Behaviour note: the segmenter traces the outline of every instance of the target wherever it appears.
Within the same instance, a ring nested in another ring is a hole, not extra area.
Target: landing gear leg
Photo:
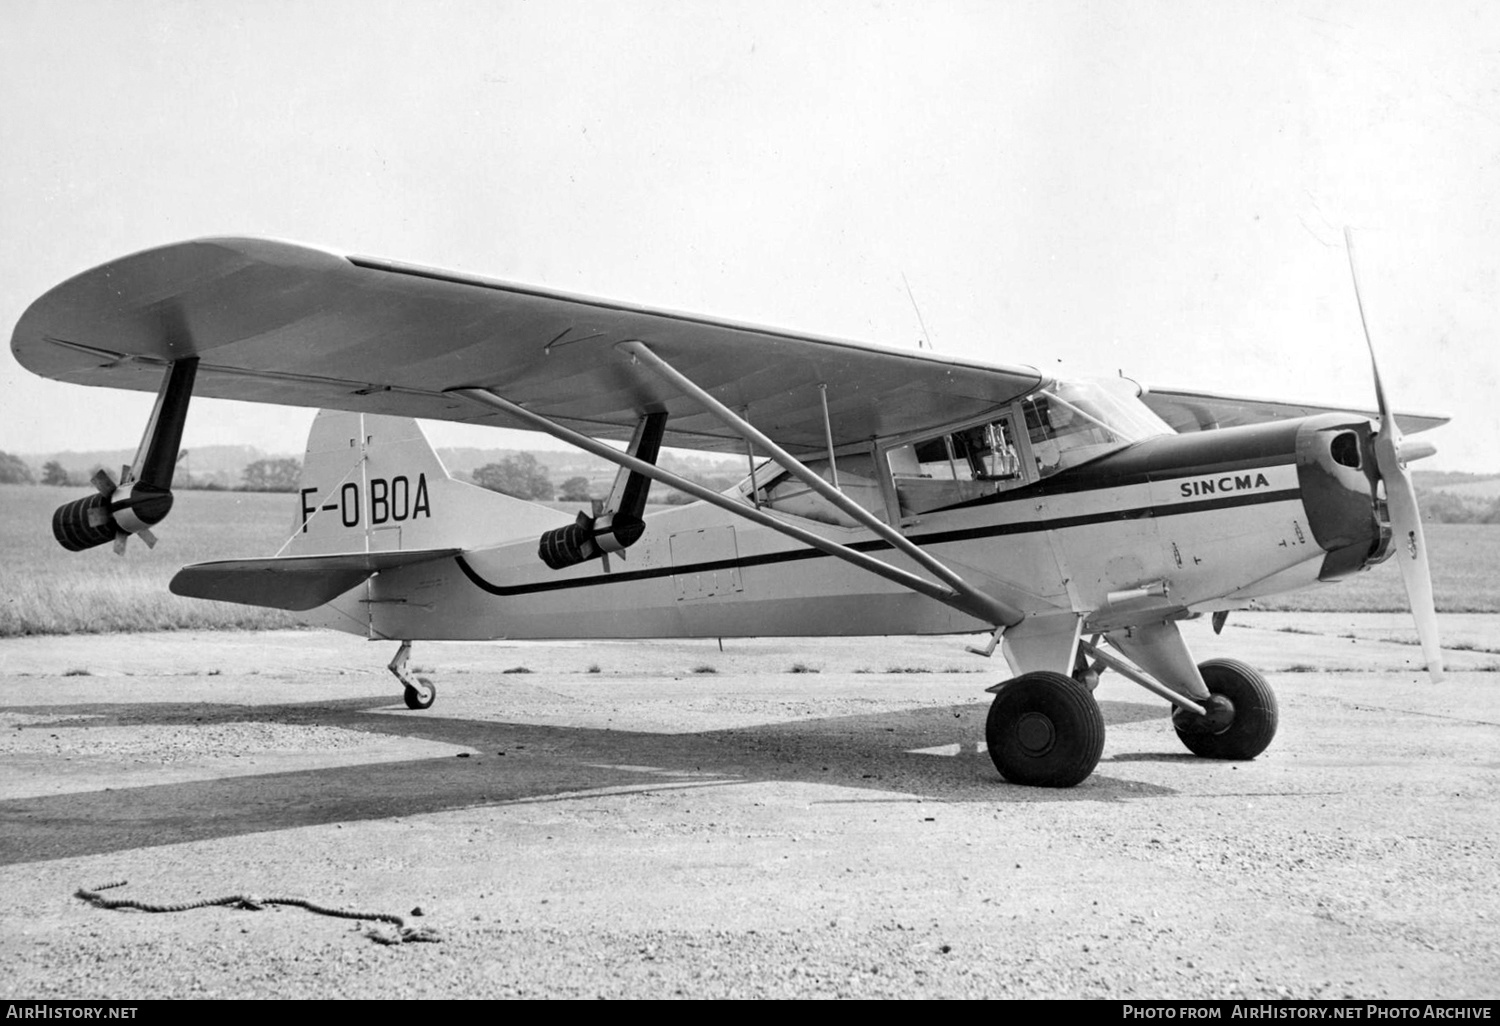
[[[1084,645],[1080,645],[1075,655],[1074,667],[1070,677],[1092,692],[1096,691],[1099,684],[1100,673],[1104,667],[1102,663],[1089,663]],[[1089,649],[1097,646],[1100,636],[1095,634],[1089,644]]]
[[[387,668],[403,684],[403,698],[408,708],[415,710],[427,709],[435,702],[437,688],[426,678],[413,677],[406,669],[411,649],[411,641],[403,640],[395,656]]]

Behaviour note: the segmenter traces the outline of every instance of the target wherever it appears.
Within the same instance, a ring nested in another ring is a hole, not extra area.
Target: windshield
[[[1174,432],[1133,394],[1092,382],[1059,382],[1023,400],[1022,404],[1033,455],[1043,476],[1074,466],[1146,438]]]

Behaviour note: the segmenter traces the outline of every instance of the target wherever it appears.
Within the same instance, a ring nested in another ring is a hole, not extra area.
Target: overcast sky
[[[988,2],[974,3],[534,3],[4,0],[0,5],[0,317],[6,336],[31,300],[69,275],[138,249],[208,234],[267,235],[563,289],[898,346],[914,346],[921,332],[903,274],[938,351],[1078,376],[1126,374],[1152,384],[1369,406],[1374,396],[1340,231],[1354,226],[1365,297],[1389,392],[1399,408],[1452,415],[1426,468],[1500,472],[1500,175],[1500,5],[1469,3]],[[135,447],[151,397],[44,382],[17,367],[6,346],[0,358],[0,449],[17,452]],[[300,453],[313,412],[207,401],[194,405],[184,444],[244,443]],[[515,445],[517,437],[441,424],[430,429],[438,444]]]

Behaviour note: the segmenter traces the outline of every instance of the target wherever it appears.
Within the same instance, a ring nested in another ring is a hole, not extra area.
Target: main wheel
[[[986,739],[989,752],[998,772],[1010,783],[1047,787],[1072,787],[1086,779],[1093,771],[1102,754],[1105,730],[1101,710],[1085,686],[1068,676],[1056,672],[1042,671],[1025,674],[1002,685],[992,705],[986,722]]]
[[[1173,710],[1172,720],[1178,736],[1190,751],[1202,757],[1229,760],[1250,760],[1262,753],[1270,744],[1276,733],[1278,722],[1278,708],[1274,693],[1263,677],[1250,666],[1234,660],[1220,659],[1201,663],[1199,669],[1212,695],[1208,718],[1180,708]]]
[[[403,697],[408,708],[415,710],[423,710],[432,706],[435,701],[437,690],[434,684],[426,678],[417,678],[418,682],[426,689],[425,698],[421,690],[408,686],[404,688]]]

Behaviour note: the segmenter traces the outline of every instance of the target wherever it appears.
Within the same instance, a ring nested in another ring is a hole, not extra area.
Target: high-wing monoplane
[[[989,634],[981,653],[1003,652],[1012,676],[994,687],[985,740],[1000,775],[1013,783],[1069,787],[1090,776],[1104,748],[1104,721],[1091,689],[1111,669],[1167,700],[1181,741],[1201,757],[1250,760],[1268,747],[1278,726],[1275,695],[1260,673],[1233,659],[1195,663],[1178,624],[1208,613],[1216,625],[1257,598],[1341,579],[1393,556],[1400,561],[1430,672],[1442,670],[1425,543],[1406,462],[1433,450],[1403,437],[1444,420],[1393,414],[1375,371],[1377,410],[1355,411],[1138,386],[1057,380],[1035,369],[857,344],[270,241],[223,237],[142,251],[81,274],[41,296],[19,320],[11,346],[23,367],[61,381],[158,393],[136,459],[117,481],[101,471],[95,493],[58,508],[53,532],[69,550],[152,538],[172,505],[172,474],[191,395],[323,408],[310,433],[289,545],[275,556],[185,566],[170,585],[179,594],[293,610],[324,626],[400,643],[391,666],[412,709],[431,706],[436,689],[407,670],[413,640]],[[542,431],[620,466],[608,500],[575,516],[468,485],[448,475],[414,417]],[[719,493],[661,467],[663,446],[744,456],[745,479]],[[645,515],[652,482],[684,490],[699,501]]]

